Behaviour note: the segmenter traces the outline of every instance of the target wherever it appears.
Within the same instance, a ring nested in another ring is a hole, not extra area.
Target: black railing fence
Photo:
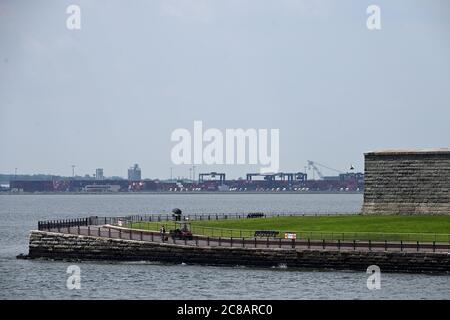
[[[131,215],[116,217],[106,217],[92,216],[84,218],[51,220],[43,221],[38,221],[38,230],[46,230],[50,228],[64,228],[68,226],[106,225],[105,224],[117,225],[119,221],[133,222],[154,222],[173,221],[175,220],[173,215],[168,213],[169,214],[153,214]],[[283,217],[304,216],[327,216],[342,215],[357,214],[355,213],[317,213],[258,213],[253,212],[249,213],[222,213],[184,214],[182,217],[184,221],[205,221],[216,220],[237,219]]]
[[[240,230],[206,227],[201,225],[191,224],[193,240],[169,238],[167,234],[163,236],[158,232],[160,224],[153,222],[176,221],[171,214],[149,215],[130,215],[119,217],[104,217],[92,216],[84,218],[42,221],[38,221],[38,230],[83,235],[146,241],[155,241],[200,246],[216,246],[267,247],[277,247],[281,248],[292,247],[314,248],[343,250],[350,249],[355,250],[359,249],[372,250],[381,249],[388,250],[441,251],[449,252],[450,242],[450,235],[444,234],[398,234],[376,233],[346,233],[296,232],[296,239],[284,239],[286,231],[280,232],[274,235],[263,232],[257,232],[250,230]],[[183,220],[199,221],[229,219],[247,219],[248,213],[234,214],[193,214],[183,215]],[[325,214],[306,214],[265,214],[259,218],[290,216],[321,216]],[[334,215],[328,213],[324,215]]]
[[[437,243],[433,241],[432,243],[410,242],[405,242],[401,241],[395,242],[366,240],[362,241],[353,240],[353,241],[305,239],[297,239],[245,237],[214,237],[195,235],[188,239],[184,238],[171,237],[168,233],[164,233],[152,231],[136,230],[117,227],[110,227],[89,225],[87,226],[75,226],[59,227],[54,231],[77,235],[104,237],[114,239],[132,240],[203,247],[266,248],[324,250],[332,250],[343,251],[354,250],[376,251],[427,252],[444,252],[448,253],[450,249],[450,244]]]

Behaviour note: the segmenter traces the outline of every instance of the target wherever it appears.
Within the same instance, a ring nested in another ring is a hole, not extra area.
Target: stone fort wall
[[[365,178],[363,214],[450,214],[450,149],[436,149],[432,150],[414,150],[382,151],[365,153]]]

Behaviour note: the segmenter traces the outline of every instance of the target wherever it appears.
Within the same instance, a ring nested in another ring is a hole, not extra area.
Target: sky
[[[308,159],[342,171],[352,166],[363,172],[364,152],[393,148],[433,148],[450,146],[450,2],[446,0],[403,0],[392,1],[370,0],[145,0],[50,1],[0,0],[0,173],[43,173],[70,176],[74,164],[77,175],[93,174],[96,168],[103,168],[106,176],[126,176],[128,167],[138,162],[144,178],[169,178],[171,166],[174,176],[189,176],[189,165],[174,165],[171,160],[171,133],[180,127],[193,132],[194,120],[202,121],[204,128],[280,129],[280,171],[293,172],[304,171]],[[220,171],[227,173],[227,178],[245,177],[245,173],[259,170],[260,165],[197,165],[196,172]],[[378,5],[381,11],[381,30],[369,30],[366,25],[368,5]],[[67,7],[74,4],[81,8],[81,30],[67,29]],[[323,174],[335,173],[324,169]]]

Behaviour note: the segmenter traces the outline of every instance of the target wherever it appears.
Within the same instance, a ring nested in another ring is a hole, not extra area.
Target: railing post
[[[108,237],[111,238],[111,228],[108,228]]]
[[[230,247],[233,247],[233,237],[230,237]]]
[[[370,239],[368,243],[369,247],[369,251],[371,251],[371,241]]]
[[[338,239],[338,250],[340,251],[341,246],[340,239]]]
[[[266,243],[266,247],[269,248],[269,237],[267,237]]]
[[[295,248],[296,243],[295,245],[295,239],[292,239],[292,248]]]
[[[143,231],[140,231],[140,241],[143,241]]]
[[[356,242],[357,241],[353,240],[353,246],[354,252],[356,249]]]
[[[403,250],[403,242],[401,239],[400,244],[400,248],[402,252]]]
[[[433,251],[434,253],[436,248],[435,245],[435,241],[433,241]]]
[[[88,236],[92,235],[91,234],[90,230],[90,226],[88,226]]]
[[[151,232],[151,241],[154,242],[154,234],[155,233]]]
[[[195,243],[197,247],[198,245],[198,237],[195,237]]]
[[[419,241],[417,241],[417,250],[415,251],[419,251]]]
[[[308,249],[310,249],[310,238],[308,238],[307,241],[308,245],[307,243]]]
[[[98,227],[98,237],[102,236],[101,235],[100,227]]]
[[[256,249],[257,245],[257,240],[255,236],[254,241],[254,246]]]
[[[322,246],[324,250],[325,248],[325,239],[322,239]]]
[[[242,237],[242,247],[245,247],[245,239],[246,238]]]
[[[208,235],[207,240],[207,246],[210,246],[210,239]]]
[[[282,246],[282,240],[283,239],[279,238],[279,248],[283,247]]]
[[[70,231],[70,224],[67,228],[68,230],[68,234],[72,233]]]
[[[389,250],[388,249],[387,244],[387,240],[385,240],[385,251]]]
[[[122,237],[122,231],[123,230],[119,229],[119,239],[123,238]]]

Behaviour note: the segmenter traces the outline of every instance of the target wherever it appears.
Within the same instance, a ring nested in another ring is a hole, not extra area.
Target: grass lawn
[[[449,242],[450,229],[450,216],[379,216],[345,215],[346,216],[304,217],[286,217],[243,219],[236,219],[205,221],[193,221],[191,226],[194,234],[201,234],[211,236],[236,237],[253,236],[255,230],[275,230],[281,232],[280,237],[287,231],[296,232],[298,237],[316,239],[369,240],[386,240],[425,241]],[[173,222],[153,223],[142,222],[144,223],[133,223],[132,227],[149,230],[159,230],[161,223],[165,225],[167,231],[174,228]]]

